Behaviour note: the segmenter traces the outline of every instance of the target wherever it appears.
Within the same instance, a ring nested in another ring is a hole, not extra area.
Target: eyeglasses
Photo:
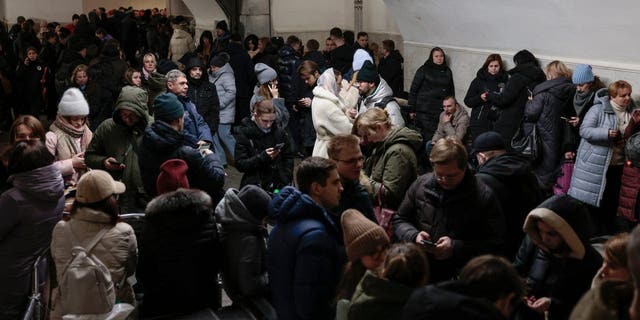
[[[364,157],[362,156],[354,158],[345,160],[343,160],[337,159],[337,161],[346,163],[346,164],[350,165],[354,165],[359,163],[363,163],[364,161]]]

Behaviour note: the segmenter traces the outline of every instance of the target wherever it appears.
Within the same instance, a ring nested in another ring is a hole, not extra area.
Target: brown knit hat
[[[347,256],[351,262],[356,261],[362,257],[376,252],[377,247],[387,245],[390,241],[384,229],[372,221],[368,219],[361,213],[357,210],[353,209],[348,209],[341,215],[341,222],[343,231],[344,241]]]

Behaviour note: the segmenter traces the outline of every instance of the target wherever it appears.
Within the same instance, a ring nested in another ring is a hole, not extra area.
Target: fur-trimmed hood
[[[549,252],[543,243],[537,229],[536,222],[543,221],[561,235],[570,250],[569,257],[575,258],[581,260],[584,258],[589,237],[588,230],[590,224],[588,211],[585,206],[578,201],[567,195],[562,195],[558,196],[554,196],[546,200],[536,208],[531,211],[526,218],[523,228],[523,230],[531,239],[535,245]]]

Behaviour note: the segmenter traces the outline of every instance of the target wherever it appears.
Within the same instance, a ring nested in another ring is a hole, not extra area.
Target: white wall
[[[449,64],[453,70],[457,96],[461,101],[468,86],[487,55],[494,52],[501,54],[511,68],[512,55],[520,49],[530,49],[544,65],[553,60],[562,60],[571,67],[578,63],[589,63],[594,67],[594,71],[608,83],[612,80],[626,79],[640,92],[640,42],[635,41],[636,23],[640,8],[634,0],[621,0],[616,3],[616,8],[612,8],[611,3],[595,0],[542,0],[535,2],[520,0],[503,1],[497,0],[453,0],[445,1],[423,0],[384,0],[398,25],[405,40],[405,83],[409,84],[416,70],[428,57],[429,50],[436,45],[442,47],[447,54]]]
[[[103,7],[107,10],[116,9],[120,7],[128,8],[130,6],[136,10],[143,9],[159,8],[164,8],[168,5],[166,0],[83,0],[84,13],[99,7]]]
[[[43,19],[49,21],[70,22],[73,13],[83,13],[82,0],[55,0],[55,2],[36,0],[1,0],[0,4],[4,9],[4,13],[3,17],[10,25],[14,24],[18,16],[22,15],[26,18]]]
[[[324,0],[320,2],[316,0],[271,0],[271,18],[273,30],[278,33],[294,33],[300,31],[312,32],[317,31],[326,31],[335,26],[348,29],[353,29],[354,25],[354,10],[352,1],[336,0]]]

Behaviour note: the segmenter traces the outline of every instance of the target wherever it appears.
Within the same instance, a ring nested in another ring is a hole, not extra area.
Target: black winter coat
[[[567,195],[552,197],[546,200],[530,213],[523,227],[526,235],[514,261],[514,266],[521,276],[525,277],[528,291],[527,295],[532,295],[538,298],[547,297],[551,299],[549,310],[549,319],[567,319],[571,311],[582,295],[589,290],[594,276],[602,264],[602,256],[590,245],[589,241],[591,224],[587,207],[579,201]],[[556,249],[553,253],[543,248],[543,244],[536,225],[536,221],[541,221],[552,227],[564,241],[561,248]],[[538,315],[539,319],[543,319],[541,314],[531,312]]]
[[[163,121],[157,120],[146,128],[137,154],[144,187],[148,195],[153,196],[157,195],[156,182],[162,163],[170,159],[183,159],[189,167],[187,174],[190,186],[207,192],[216,204],[220,200],[223,194],[223,189],[225,174],[216,154],[212,153],[203,157],[197,149],[183,145],[184,136]]]
[[[490,75],[486,69],[479,69],[476,77],[471,83],[464,99],[465,105],[472,109],[470,119],[469,131],[473,140],[482,133],[493,130],[493,122],[496,120],[497,110],[491,111],[492,103],[483,101],[480,97],[484,92],[500,93],[503,89],[509,77],[508,73],[502,69],[497,75]]]
[[[379,74],[387,83],[393,91],[395,97],[401,96],[404,90],[404,82],[403,65],[404,59],[398,50],[394,50],[386,57],[382,57],[379,62],[378,69]]]
[[[596,89],[589,92],[584,102],[579,101],[582,94],[577,91],[572,99],[572,104],[566,106],[562,113],[562,116],[568,119],[575,117],[579,117],[578,125],[574,127],[570,125],[565,121],[563,125],[564,131],[563,130],[562,150],[562,154],[568,152],[572,152],[576,153],[581,139],[579,131],[581,125],[588,111],[594,104]]]
[[[336,48],[330,52],[330,58],[329,67],[336,68],[334,69],[340,70],[343,75],[347,74],[352,67],[353,58],[354,52],[353,46],[346,44]]]
[[[294,83],[297,79],[298,75],[297,69],[300,63],[300,59],[296,54],[293,48],[287,45],[280,49],[278,53],[279,57],[278,64],[278,85],[281,96],[285,99],[285,103],[288,108],[297,103],[296,93],[294,89]]]
[[[230,56],[230,60],[229,63],[234,72],[236,87],[236,96],[249,99],[252,96],[254,87],[256,82],[254,70],[254,66],[249,55],[242,45],[231,41],[226,49]],[[238,112],[237,107],[235,112]]]
[[[249,118],[242,119],[242,126],[238,128],[236,135],[235,160],[235,166],[239,171],[244,173],[241,182],[240,187],[250,184],[257,185],[269,192],[279,189],[291,184],[293,175],[293,166],[294,152],[288,135],[286,131],[274,125],[268,133],[263,132],[254,121]],[[284,143],[279,156],[273,161],[266,153],[265,149],[273,147],[280,143]]]
[[[40,113],[44,106],[44,100],[42,94],[42,85],[41,80],[44,78],[46,82],[49,76],[49,72],[45,65],[40,60],[30,61],[29,65],[25,65],[22,61],[17,70],[17,75],[19,86],[19,94],[21,97],[22,106],[18,113],[21,114],[29,114],[37,117]]]
[[[546,190],[551,191],[560,172],[560,167],[564,158],[562,151],[562,142],[564,122],[560,117],[562,112],[568,104],[571,104],[575,92],[575,88],[570,79],[562,77],[543,82],[535,87],[533,91],[533,99],[528,101],[525,106],[524,121],[524,133],[529,135],[535,125],[540,143],[541,158],[537,159],[533,165],[533,169],[541,185]]]
[[[220,306],[220,290],[217,280],[217,273],[223,256],[219,247],[212,200],[207,194],[200,190],[181,189],[177,191],[164,194],[153,199],[147,206],[143,232],[144,236],[140,244],[139,276],[145,286],[144,304],[141,310],[143,316],[175,315],[209,307],[215,310]]]
[[[499,118],[495,121],[493,130],[500,133],[508,147],[511,145],[511,140],[518,128],[523,117],[525,105],[528,100],[528,96],[533,92],[535,86],[547,79],[541,68],[532,63],[524,63],[517,66],[509,71],[510,77],[503,91],[499,93],[490,92],[487,96],[488,101],[501,109]]]
[[[402,319],[409,320],[448,319],[502,320],[505,319],[501,312],[495,307],[494,303],[484,298],[474,297],[469,295],[469,290],[466,285],[458,281],[449,281],[433,285],[426,286],[415,290],[408,300],[404,308]]]
[[[420,231],[426,231],[434,242],[444,236],[451,237],[453,244],[453,256],[446,260],[429,259],[432,270],[431,274],[434,281],[449,279],[473,257],[481,254],[490,253],[499,254],[503,252],[505,228],[503,215],[500,205],[491,189],[467,170],[463,179],[455,190],[444,190],[437,183],[435,175],[431,173],[420,176],[409,188],[396,214],[392,220],[394,234],[400,241],[415,242],[416,237]]]
[[[266,243],[267,231],[261,220],[261,214],[266,214],[267,208],[264,208],[264,212],[249,212],[238,195],[239,190],[230,187],[226,192],[224,197],[218,204],[215,211],[216,220],[220,225],[220,239],[225,258],[222,264],[222,270],[224,277],[224,285],[225,291],[234,302],[248,298],[267,296],[268,291],[268,279],[266,265]]]
[[[434,64],[431,60],[427,60],[416,72],[410,88],[408,102],[412,109],[417,113],[416,118],[416,125],[423,136],[423,140],[427,141],[431,140],[439,122],[439,116],[443,110],[442,106],[442,102],[445,97],[455,95],[452,72],[446,64],[438,65]]]
[[[527,214],[541,202],[544,200],[544,195],[532,170],[528,159],[514,153],[501,154],[490,159],[477,169],[476,177],[490,187],[496,196],[503,210],[506,225],[507,237],[506,255],[510,259],[514,257],[524,236],[522,229],[523,224]]]
[[[206,74],[203,74],[201,79],[196,80],[187,75],[188,83],[188,90],[187,95],[191,101],[195,104],[197,112],[201,115],[209,126],[212,135],[216,134],[218,128],[219,120],[220,105],[215,84],[209,82]]]

